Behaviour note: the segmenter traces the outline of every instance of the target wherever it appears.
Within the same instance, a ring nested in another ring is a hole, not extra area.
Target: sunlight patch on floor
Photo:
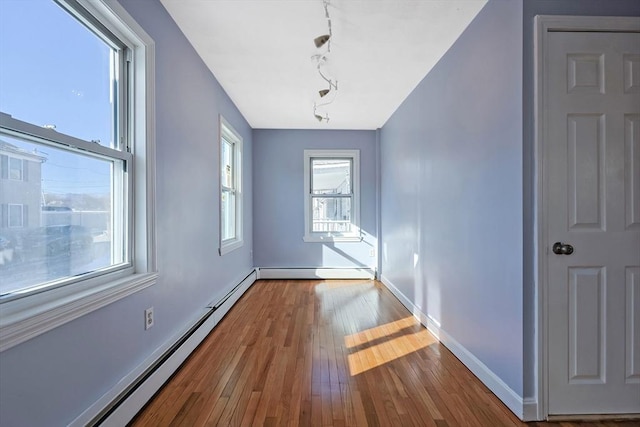
[[[420,324],[413,316],[408,316],[408,317],[389,323],[359,332],[345,337],[345,345],[350,348],[367,343],[380,338],[387,337],[400,331],[403,329]]]
[[[345,345],[354,351],[348,357],[348,363],[351,376],[355,376],[374,368],[378,367],[426,347],[437,342],[436,338],[424,328],[414,332],[414,328],[418,323],[414,317],[409,317],[345,337]]]

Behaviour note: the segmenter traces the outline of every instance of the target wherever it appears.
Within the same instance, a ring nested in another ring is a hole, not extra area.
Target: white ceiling
[[[375,129],[381,127],[409,94],[445,53],[485,4],[487,0],[331,0],[328,8],[332,24],[331,50],[325,70],[327,75],[338,81],[338,89],[334,103],[318,110],[329,115],[331,121],[319,123],[313,116],[313,102],[322,103],[316,91],[328,86],[318,74],[312,56],[326,51],[326,45],[318,50],[313,43],[314,38],[328,32],[322,0],[160,0],[233,101],[253,128],[304,129]]]

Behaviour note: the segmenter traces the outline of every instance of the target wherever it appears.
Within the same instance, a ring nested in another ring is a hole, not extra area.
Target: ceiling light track
[[[314,39],[314,45],[319,49],[325,45],[327,46],[327,50],[325,54],[316,54],[311,58],[317,61],[317,70],[322,79],[326,81],[329,85],[329,89],[323,89],[318,91],[320,98],[326,97],[330,92],[334,93],[333,99],[331,101],[320,104],[314,102],[313,112],[316,119],[321,122],[324,121],[329,122],[329,117],[327,112],[324,116],[318,114],[317,108],[328,105],[334,101],[336,97],[336,93],[338,89],[338,82],[330,78],[322,71],[322,66],[327,62],[327,56],[331,51],[332,29],[332,23],[329,11],[330,0],[323,0],[323,5],[325,12],[325,16],[327,20],[328,34],[324,34],[319,36]]]

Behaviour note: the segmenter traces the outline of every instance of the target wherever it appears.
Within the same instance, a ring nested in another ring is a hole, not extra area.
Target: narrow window
[[[361,240],[359,221],[359,150],[305,150],[305,233],[304,240],[308,242],[327,241],[357,241]]]
[[[220,244],[219,251],[221,255],[242,246],[243,242],[242,233],[242,174],[242,139],[232,126],[221,116],[220,121]]]

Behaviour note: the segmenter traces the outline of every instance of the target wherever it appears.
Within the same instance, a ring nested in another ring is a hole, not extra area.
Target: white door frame
[[[636,17],[570,16],[556,16],[540,15],[535,17],[534,38],[534,166],[535,222],[534,280],[536,291],[536,328],[537,332],[536,377],[537,420],[548,418],[548,348],[547,344],[548,334],[548,318],[547,301],[548,289],[546,257],[549,243],[546,239],[548,202],[546,189],[548,184],[545,172],[547,162],[546,153],[544,149],[547,118],[543,107],[545,103],[544,94],[546,75],[546,48],[548,44],[548,33],[556,31],[596,31],[619,32],[640,32],[640,19]]]

